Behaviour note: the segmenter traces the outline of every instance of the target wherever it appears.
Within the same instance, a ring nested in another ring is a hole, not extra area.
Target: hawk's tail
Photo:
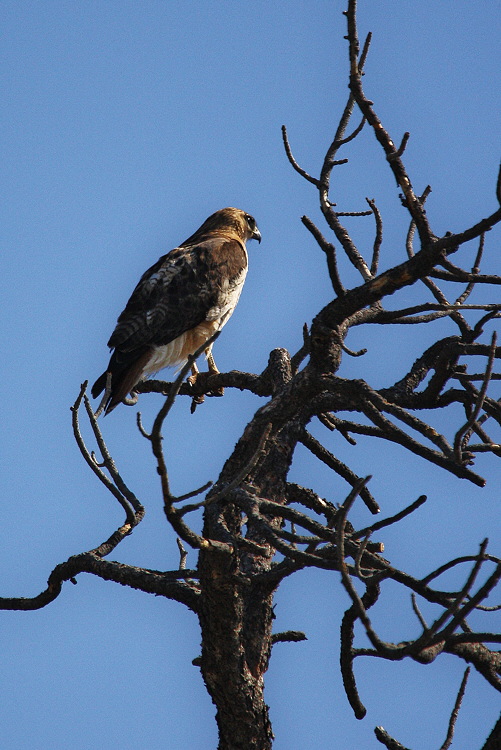
[[[91,391],[92,398],[96,398],[105,390],[106,386],[108,372],[104,372],[96,381],[93,385]]]
[[[150,349],[141,352],[138,357],[138,352],[128,353],[113,351],[107,370],[94,383],[91,390],[92,397],[96,398],[106,389],[110,374],[111,378],[110,390],[104,405],[105,415],[110,413],[117,405],[123,401],[142,378],[145,365],[150,357]]]

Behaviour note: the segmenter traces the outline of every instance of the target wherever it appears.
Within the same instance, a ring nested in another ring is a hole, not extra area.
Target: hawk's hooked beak
[[[251,239],[255,239],[260,243],[262,238],[259,229],[256,227],[251,236]]]

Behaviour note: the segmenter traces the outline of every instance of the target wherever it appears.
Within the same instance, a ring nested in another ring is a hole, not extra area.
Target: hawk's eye
[[[256,226],[256,224],[255,220],[252,216],[247,214],[245,217],[250,228],[250,229],[254,230]]]

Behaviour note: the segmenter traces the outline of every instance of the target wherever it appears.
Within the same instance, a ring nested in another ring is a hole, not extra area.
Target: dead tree
[[[482,605],[501,579],[501,560],[489,554],[487,540],[480,542],[478,552],[455,557],[421,579],[395,567],[383,556],[384,546],[370,537],[413,513],[427,498],[422,496],[396,514],[357,529],[348,520],[353,503],[364,503],[373,515],[381,509],[370,491],[369,477],[360,477],[311,434],[307,425],[316,420],[354,447],[358,435],[393,443],[447,472],[482,487],[486,482],[473,468],[478,453],[500,458],[501,405],[490,392],[499,375],[494,370],[501,353],[493,326],[500,317],[501,304],[473,303],[477,288],[499,290],[501,277],[480,272],[487,232],[501,221],[501,176],[492,192],[498,204],[487,217],[455,234],[435,235],[424,208],[430,187],[416,193],[404,162],[408,132],[395,144],[363,89],[362,76],[370,45],[370,34],[360,49],[356,20],[356,1],[349,0],[346,11],[349,66],[349,96],[318,176],[308,173],[294,158],[285,127],[282,135],[290,165],[317,190],[328,237],[305,215],[302,220],[325,256],[334,297],[303,330],[303,346],[292,356],[283,348],[272,350],[266,369],[258,375],[234,371],[213,375],[193,385],[184,381],[190,361],[175,382],[149,381],[138,385],[137,392],[164,394],[165,400],[149,432],[138,417],[138,428],[150,444],[160,481],[166,519],[178,540],[182,560],[178,570],[158,572],[106,559],[143,518],[144,508],[122,478],[108,450],[83,386],[72,409],[74,434],[85,461],[124,509],[124,524],[96,549],[75,555],[52,570],[46,590],[33,598],[2,598],[1,608],[31,610],[46,606],[60,594],[63,584],[84,572],[183,603],[198,617],[202,633],[201,673],[217,711],[220,750],[271,748],[272,730],[262,691],[273,642],[305,638],[298,632],[272,633],[273,596],[283,579],[308,566],[337,572],[352,602],[341,622],[341,670],[347,698],[357,719],[366,714],[355,680],[354,661],[362,655],[395,661],[410,659],[426,665],[448,652],[472,666],[496,690],[501,691],[501,654],[493,648],[501,642],[499,633],[474,631],[467,618]],[[161,430],[176,397],[197,398],[221,387],[251,391],[264,401],[244,430],[217,481],[180,498],[171,494]],[[329,189],[333,170],[348,161],[344,156],[353,140],[368,130],[375,136],[375,157],[385,160],[395,179],[401,205],[408,214],[409,224],[400,264],[380,271],[383,219],[375,201],[368,198],[366,211],[339,212]],[[391,386],[377,389],[367,380],[342,378],[337,374],[343,356],[363,356],[344,344],[348,333],[354,326],[422,326],[431,332],[430,345]],[[412,641],[388,642],[381,638],[368,616],[389,580],[408,592],[422,633]],[[297,444],[304,446],[347,484],[343,498],[322,498],[314,489],[287,481]],[[344,223],[345,216],[371,216],[375,226],[372,248],[358,248]],[[465,414],[450,435],[441,434],[433,418],[459,405]],[[338,268],[339,253],[343,253],[361,277],[358,285],[347,289]],[[399,309],[398,290],[421,284],[423,302]],[[464,585],[457,590],[443,589],[439,580],[446,571],[464,566]],[[100,458],[84,443],[79,423],[82,407],[93,431]],[[449,748],[468,673],[467,668],[442,748]],[[433,322],[446,318],[451,333],[438,341],[433,336]],[[425,621],[419,602],[431,602],[441,610],[433,622]],[[476,259],[470,269],[461,260],[466,243],[476,243]],[[378,726],[375,737],[387,748],[404,747]],[[483,750],[501,746],[501,725],[498,721]],[[186,569],[186,546],[199,553],[197,569]],[[370,648],[355,645],[356,624],[366,632]],[[203,533],[196,533],[188,519],[203,512]]]

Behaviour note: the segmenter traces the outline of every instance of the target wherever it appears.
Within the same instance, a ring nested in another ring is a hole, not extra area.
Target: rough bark
[[[199,566],[201,592],[199,614],[202,637],[201,671],[209,693],[217,709],[216,719],[219,727],[219,750],[266,750],[271,747],[273,737],[268,709],[264,699],[264,675],[268,667],[272,646],[273,595],[278,582],[264,577],[270,570],[275,550],[260,527],[242,512],[239,497],[266,498],[282,505],[286,499],[286,480],[297,438],[292,435],[298,429],[286,424],[273,438],[265,422],[264,433],[261,419],[255,419],[250,429],[246,430],[224,467],[217,484],[209,495],[204,515],[203,538],[209,542],[200,549]],[[275,391],[290,378],[289,360],[280,349],[270,359],[270,371],[273,375]],[[221,496],[221,487],[229,487],[242,467],[249,466],[249,458],[252,467],[238,486],[211,504],[211,497]],[[281,519],[269,519],[271,527],[280,527]],[[267,443],[266,455],[260,456],[264,451],[263,434]]]

